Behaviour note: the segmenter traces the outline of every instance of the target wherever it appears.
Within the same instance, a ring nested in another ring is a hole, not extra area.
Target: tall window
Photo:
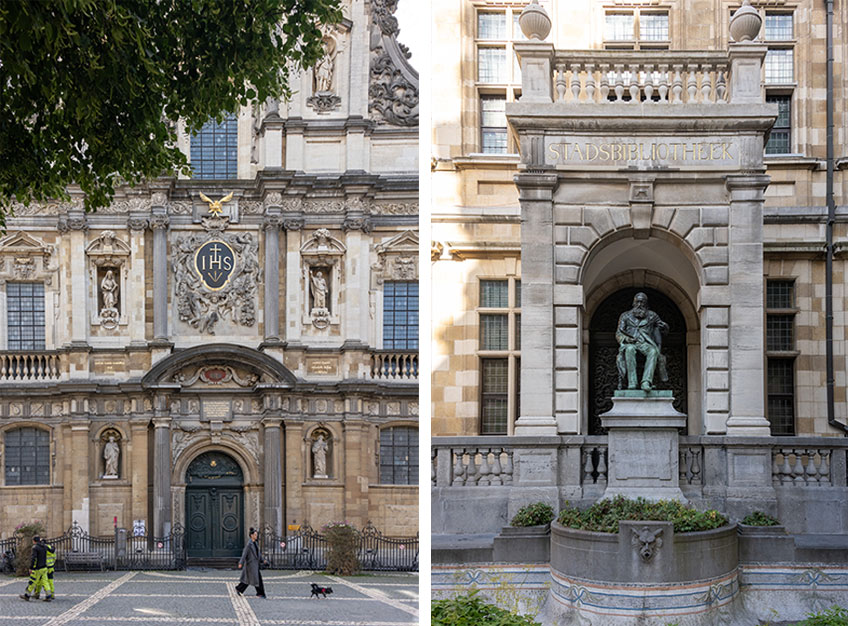
[[[44,287],[43,283],[7,283],[6,287],[7,303],[7,334],[9,350],[45,350],[45,330]]]
[[[786,154],[791,152],[791,95],[766,95],[766,103],[774,103],[778,105],[778,116],[772,129],[767,143],[765,149],[765,154]]]
[[[605,12],[604,35],[605,47],[609,49],[668,49],[670,41],[669,26],[669,15],[667,11],[635,8],[631,9],[613,10]]]
[[[476,37],[477,66],[476,79],[479,105],[478,109],[480,134],[479,143],[480,151],[487,154],[504,154],[517,151],[517,147],[508,140],[504,103],[516,100],[520,92],[520,68],[514,51],[513,42],[525,39],[518,23],[521,7],[493,10],[480,10],[477,14]]]
[[[384,286],[383,315],[383,349],[408,350],[418,350],[419,285],[417,281],[385,281]]]
[[[191,166],[195,178],[206,179],[228,179],[237,177],[237,120],[235,114],[229,114],[220,124],[214,121],[207,122],[196,135],[191,137],[190,156]]]
[[[765,149],[766,155],[791,153],[792,98],[794,89],[794,18],[793,13],[769,11],[765,11],[764,20],[763,37],[768,46],[765,62],[766,101],[778,104],[778,116]]]
[[[413,485],[418,485],[418,432],[416,428],[410,427],[390,427],[380,430],[380,484]]]
[[[7,430],[4,436],[5,462],[5,485],[30,485],[49,484],[50,449],[49,442],[49,435],[47,431],[30,427]]]
[[[766,382],[767,390],[767,413],[772,435],[795,435],[795,425],[794,402],[795,398],[794,363],[798,353],[795,349],[794,324],[797,311],[794,302],[794,283],[790,280],[768,280],[766,284],[766,344],[767,366]]]
[[[518,406],[518,384],[520,364],[520,279],[486,279],[480,281],[479,309],[479,341],[478,354],[480,358],[480,434],[508,434],[516,418]]]

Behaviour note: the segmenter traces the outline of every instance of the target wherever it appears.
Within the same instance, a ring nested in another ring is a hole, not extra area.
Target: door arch
[[[221,451],[210,451],[201,454],[191,461],[186,471],[186,535],[187,556],[195,558],[223,558],[240,556],[244,545],[244,479],[242,469],[234,458]]]
[[[605,298],[593,313],[589,325],[589,377],[588,435],[605,434],[599,415],[612,408],[612,395],[617,387],[618,377],[615,360],[618,352],[618,344],[614,336],[619,316],[632,307],[633,296],[642,291],[648,296],[648,307],[657,313],[670,327],[669,333],[663,337],[662,352],[666,355],[669,383],[662,383],[657,373],[655,379],[656,389],[671,389],[674,394],[674,408],[683,413],[687,413],[688,388],[687,361],[687,328],[684,315],[672,299],[659,290],[648,287],[628,287],[616,291]],[[638,354],[639,369],[644,366],[644,357]]]

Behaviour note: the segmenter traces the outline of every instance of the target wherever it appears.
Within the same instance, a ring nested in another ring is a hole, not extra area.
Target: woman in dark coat
[[[240,581],[236,588],[237,593],[241,596],[249,585],[256,586],[256,597],[266,598],[264,587],[260,571],[260,564],[262,560],[257,541],[258,537],[258,531],[250,527],[249,534],[250,540],[245,547],[237,568],[242,570]]]

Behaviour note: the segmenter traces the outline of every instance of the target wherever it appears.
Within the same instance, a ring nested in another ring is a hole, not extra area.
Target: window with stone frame
[[[24,485],[48,485],[50,480],[50,436],[48,431],[32,427],[24,427],[7,430],[4,434],[5,486]]]
[[[604,15],[604,48],[609,49],[670,49],[670,39],[669,12],[665,9],[638,7],[608,9]]]
[[[795,348],[795,318],[798,310],[795,306],[794,293],[794,281],[790,279],[768,279],[766,283],[766,375],[767,415],[772,435],[791,436],[795,434],[795,360],[798,354]]]
[[[419,283],[415,281],[385,281],[383,287],[383,349],[417,351],[419,347]]]
[[[199,179],[232,179],[238,177],[238,122],[235,114],[228,114],[221,123],[211,120],[202,126],[199,132],[191,137],[190,146],[190,163],[193,173],[193,177]]]
[[[519,278],[481,279],[479,285],[478,325],[479,330],[478,354],[480,361],[480,435],[512,434],[518,410],[520,359],[520,326],[521,284]]]
[[[770,134],[765,150],[766,155],[792,154],[792,134],[791,130],[793,113],[792,101],[795,83],[794,68],[795,35],[794,22],[794,14],[790,11],[765,10],[762,14],[763,19],[762,36],[768,47],[764,63],[764,79],[766,90],[766,102],[778,104],[778,118]]]
[[[45,300],[43,283],[25,282],[8,282],[6,288],[7,350],[45,350]]]
[[[479,142],[479,151],[486,154],[502,154],[517,153],[518,148],[514,139],[508,136],[504,104],[519,99],[521,83],[520,67],[513,46],[514,42],[526,39],[520,29],[518,19],[523,7],[500,7],[480,7],[476,14],[475,44],[477,65],[474,79],[477,85]]]
[[[418,431],[416,427],[398,426],[384,428],[380,430],[379,476],[381,484],[408,485],[417,485],[419,464]]]

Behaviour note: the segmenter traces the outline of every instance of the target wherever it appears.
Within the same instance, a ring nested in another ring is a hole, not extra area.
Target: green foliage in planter
[[[641,498],[633,500],[617,495],[614,499],[603,499],[583,511],[573,507],[566,507],[560,513],[558,519],[560,524],[572,528],[597,532],[618,533],[618,521],[631,520],[668,521],[673,523],[674,531],[678,533],[711,530],[727,525],[728,519],[715,510],[699,511],[674,500],[661,500],[653,503]]]
[[[806,619],[802,622],[800,622],[800,626],[848,626],[848,610],[838,606],[834,606],[829,609],[818,613],[808,613]]]
[[[355,527],[345,522],[331,522],[322,528],[322,533],[327,541],[329,549],[327,559],[326,572],[331,574],[346,575],[351,575],[359,571],[360,567],[357,554],[360,542],[359,534]]]
[[[553,509],[550,505],[542,502],[536,502],[521,507],[511,521],[509,526],[516,527],[525,527],[543,525],[550,523],[555,517]]]
[[[467,595],[462,595],[449,599],[434,601],[431,606],[431,626],[541,626],[539,623],[528,617],[513,614],[508,611],[486,602],[477,596],[477,591],[473,590]]]
[[[46,535],[46,529],[42,522],[36,520],[28,523],[23,523],[16,527],[15,534],[19,541],[16,551],[15,560],[14,564],[17,575],[22,576],[28,575],[32,552],[32,537],[37,535],[43,537]]]
[[[752,526],[776,526],[781,523],[775,518],[761,511],[754,511],[741,520],[741,524]]]

